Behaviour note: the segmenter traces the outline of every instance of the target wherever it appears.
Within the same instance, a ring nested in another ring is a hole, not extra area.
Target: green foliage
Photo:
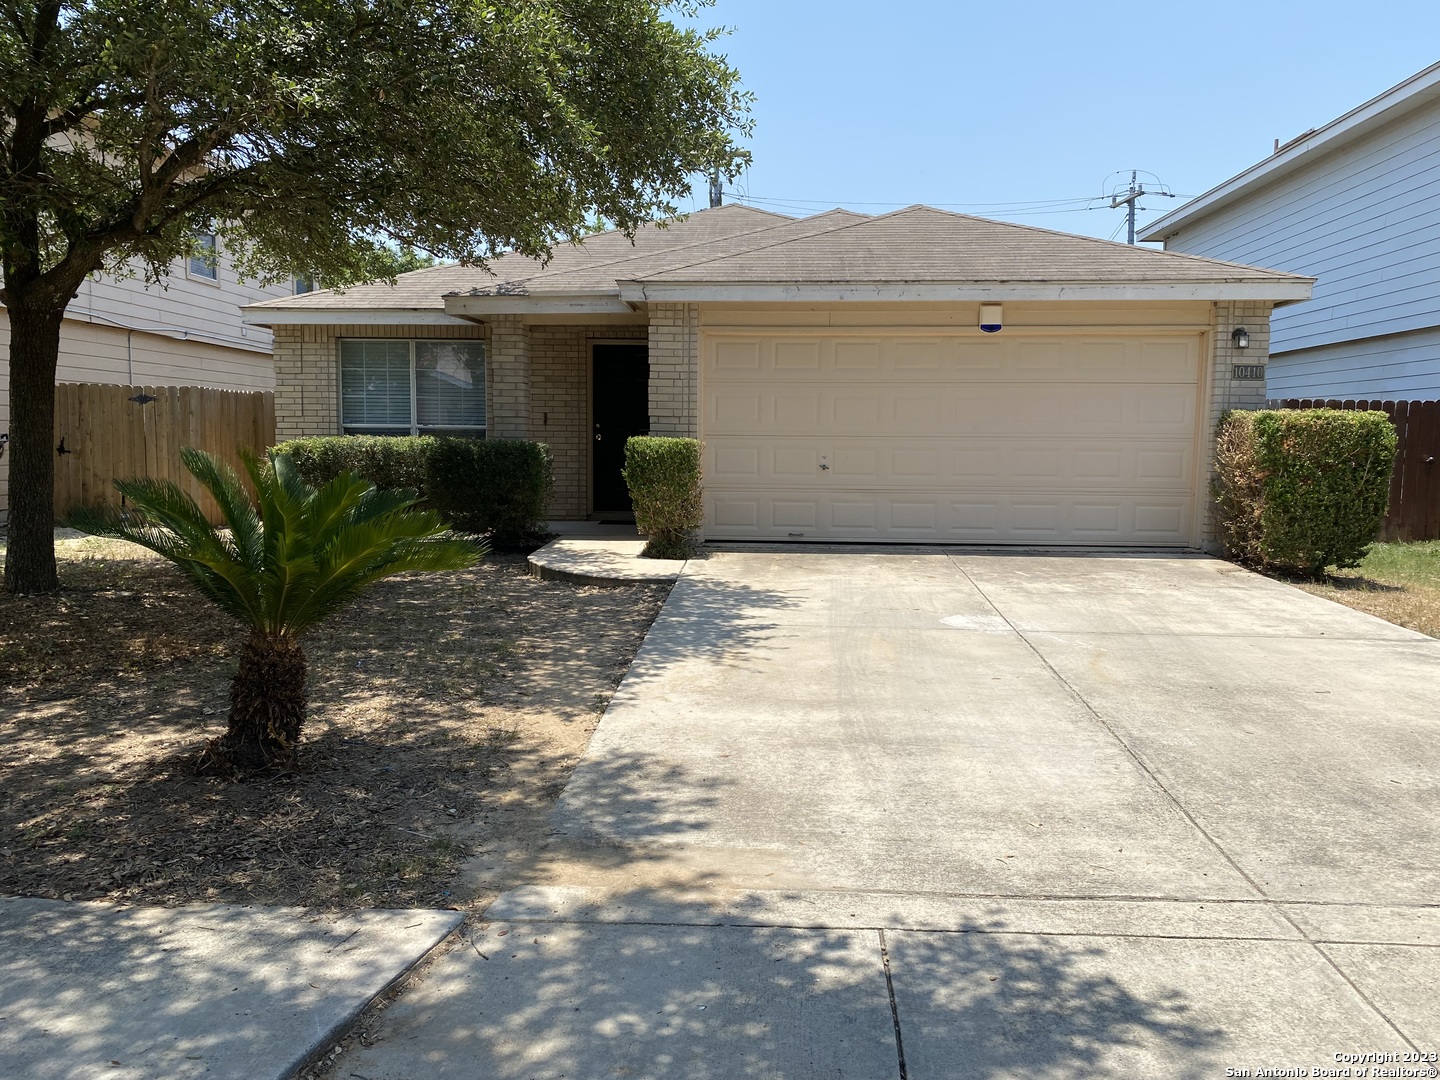
[[[326,483],[348,470],[380,487],[410,487],[458,529],[476,533],[490,532],[496,544],[523,545],[542,534],[553,484],[551,454],[544,444],[521,440],[479,440],[458,438],[367,436],[327,436],[296,439],[276,446],[274,452],[292,456],[303,479],[312,484]]]
[[[1344,568],[1358,565],[1376,538],[1385,515],[1397,441],[1393,425],[1383,412],[1316,409],[1228,413],[1222,420],[1216,463],[1221,538],[1235,557],[1284,572],[1320,577],[1331,566]]]
[[[704,522],[703,494],[701,483],[701,444],[695,439],[637,436],[629,439],[626,444],[624,476],[630,494],[638,528],[649,539],[642,555],[655,558],[686,558],[694,545],[692,535]]]
[[[380,579],[403,572],[460,569],[473,565],[484,553],[484,546],[451,535],[437,513],[415,509],[415,492],[381,490],[353,474],[343,473],[318,488],[305,483],[291,458],[277,453],[269,464],[247,454],[244,464],[256,493],[254,501],[236,473],[217,456],[188,447],[181,452],[184,464],[221,507],[225,532],[208,522],[196,502],[173,482],[144,478],[115,482],[130,507],[105,506],[73,512],[67,524],[83,532],[135,542],[176,563],[198,590],[226,613],[268,639],[291,639],[338,610]]]
[[[89,274],[100,269],[163,278],[185,257],[203,254],[195,234],[214,231],[240,276],[268,283],[307,273],[329,287],[392,277],[408,264],[406,249],[447,261],[481,263],[503,250],[543,258],[559,243],[585,235],[597,217],[627,232],[674,213],[697,172],[736,177],[750,159],[735,140],[750,131],[750,96],[715,45],[721,33],[676,26],[672,13],[691,20],[707,0],[7,0],[0,7],[0,292],[10,323],[10,536],[4,583],[14,592],[57,588],[52,534],[54,377],[62,314]]]
[[[261,277],[313,271],[328,287],[390,275],[417,250],[448,260],[480,260],[501,249],[542,256],[558,241],[583,234],[597,214],[624,230],[672,213],[695,173],[718,169],[733,178],[749,158],[732,137],[749,130],[749,96],[715,45],[720,33],[677,27],[668,16],[696,7],[664,0],[415,0],[396,4],[366,0],[171,0],[72,0],[65,2],[8,3],[0,30],[0,159],[21,164],[0,172],[0,243],[6,268],[57,274],[53,286],[77,282],[101,263],[135,258],[164,275],[177,257],[194,253],[193,232],[213,226],[246,269]]]
[[[271,453],[290,457],[304,481],[315,487],[330,482],[344,472],[350,472],[382,489],[414,489],[424,499],[427,488],[427,472],[429,457],[438,440],[431,436],[396,437],[392,436],[352,436],[302,437],[278,444]]]
[[[490,532],[495,543],[508,546],[519,545],[535,540],[543,533],[547,515],[547,506],[553,487],[552,461],[548,445],[524,440],[478,440],[450,438],[437,440],[428,458],[426,488],[430,503],[459,529],[472,532]]]

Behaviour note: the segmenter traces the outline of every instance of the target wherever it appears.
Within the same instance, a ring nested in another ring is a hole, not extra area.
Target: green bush
[[[332,480],[342,472],[350,471],[381,489],[415,489],[423,498],[426,493],[426,477],[429,456],[439,440],[431,436],[406,437],[349,435],[299,438],[282,443],[272,449],[272,453],[289,455],[306,483],[318,487]]]
[[[429,456],[426,485],[429,503],[462,531],[491,533],[493,541],[500,545],[523,545],[543,536],[548,503],[553,487],[552,457],[546,444],[522,440],[477,440],[450,438],[437,440]]]
[[[629,490],[638,528],[649,539],[642,556],[656,558],[686,558],[693,548],[692,532],[704,523],[701,479],[701,444],[694,439],[638,436],[629,439],[626,444],[624,476]]]
[[[520,440],[492,440],[436,437],[359,436],[306,437],[279,444],[271,452],[289,454],[305,482],[318,487],[346,470],[385,489],[415,489],[426,503],[462,531],[491,534],[495,544],[520,545],[537,538],[543,531],[553,479],[550,451],[544,444]]]
[[[1223,417],[1217,446],[1215,491],[1219,508],[1219,533],[1229,552],[1238,559],[1282,571],[1319,578],[1330,567],[1356,567],[1377,537],[1385,515],[1397,441],[1393,425],[1383,412],[1318,409],[1232,412]]]

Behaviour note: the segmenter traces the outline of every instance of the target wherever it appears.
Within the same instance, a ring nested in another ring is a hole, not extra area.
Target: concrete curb
[[[529,573],[542,579],[596,586],[626,586],[640,584],[664,584],[676,581],[686,564],[685,560],[640,559],[640,553],[646,544],[643,540],[609,539],[572,539],[560,538],[533,553],[528,560]]]
[[[371,1004],[441,946],[464,921],[461,911],[366,909],[345,913],[218,904],[165,908],[5,897],[0,902],[0,1039],[0,1075],[17,1080],[225,1080],[287,1080],[334,1045]]]

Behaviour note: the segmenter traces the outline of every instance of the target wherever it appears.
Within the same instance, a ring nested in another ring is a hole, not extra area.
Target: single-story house
[[[1310,278],[914,207],[874,218],[839,210],[798,220],[741,206],[724,206],[640,231],[634,240],[609,232],[560,249],[548,264],[506,255],[486,269],[451,265],[408,273],[395,282],[288,297],[247,307],[246,320],[274,328],[278,436],[439,431],[542,440],[552,447],[557,474],[552,516],[575,520],[624,510],[627,499],[620,473],[625,438],[643,432],[703,439],[707,539],[889,541],[1200,547],[1209,539],[1207,481],[1215,424],[1223,409],[1262,405],[1270,309],[1310,297]]]
[[[1278,311],[1272,324],[1269,397],[1380,400],[1431,400],[1440,398],[1440,125],[1440,64],[1436,64],[1319,128],[1277,146],[1268,157],[1148,226],[1140,238],[1163,242],[1166,250],[1282,268],[1317,278],[1312,300]]]

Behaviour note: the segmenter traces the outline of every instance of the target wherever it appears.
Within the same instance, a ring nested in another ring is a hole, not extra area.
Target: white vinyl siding
[[[1276,182],[1184,227],[1166,240],[1166,249],[1316,276],[1313,300],[1275,309],[1272,324],[1272,355],[1440,327],[1440,104],[1430,103],[1330,154],[1324,155]],[[1378,348],[1365,355],[1389,357],[1388,348]]]
[[[702,420],[709,539],[798,539],[1181,546],[1196,544],[1200,339],[1199,334],[996,335],[878,331],[841,334],[706,334],[702,351]]]
[[[358,340],[348,339],[340,342],[340,396],[342,430],[348,434],[416,434],[431,433],[482,435],[485,429],[485,376],[483,343],[475,341]]]

